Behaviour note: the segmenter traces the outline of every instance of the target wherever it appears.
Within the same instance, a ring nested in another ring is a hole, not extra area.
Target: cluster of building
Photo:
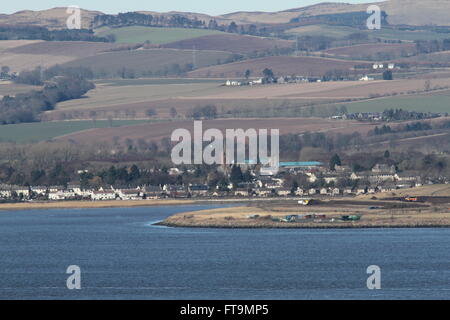
[[[95,190],[90,188],[84,189],[77,185],[70,185],[65,188],[56,186],[52,187],[38,186],[24,187],[5,185],[0,185],[0,199],[7,200],[26,200],[33,199],[57,201],[62,200],[91,200],[95,201],[110,200],[136,200],[166,198],[204,198],[227,197],[259,197],[263,198],[276,197],[345,196],[352,196],[394,191],[398,189],[420,187],[425,183],[430,185],[432,181],[423,181],[418,173],[398,173],[395,166],[384,164],[377,164],[370,171],[362,172],[354,172],[347,166],[338,166],[332,171],[318,162],[281,162],[279,171],[273,174],[268,170],[252,164],[242,165],[243,169],[248,170],[252,177],[250,182],[231,183],[227,186],[217,186],[211,187],[205,184],[150,186],[145,186],[134,188],[117,188],[111,187],[107,189],[101,188]],[[290,182],[294,176],[296,181],[304,181],[303,185],[294,185]],[[225,174],[228,169],[221,168]]]
[[[347,120],[370,121],[391,121],[386,114],[382,112],[358,112],[356,113],[349,113],[340,115],[332,116],[331,119],[340,120]],[[432,119],[447,116],[447,114],[432,112],[425,113],[421,112],[409,111],[410,120]]]
[[[275,83],[279,84],[300,83],[319,82],[323,81],[319,78],[310,77],[296,76],[279,76],[281,77],[272,78],[268,79],[260,78],[252,80],[227,80],[224,85],[229,87],[242,86],[246,86],[261,85],[271,83],[269,84]]]

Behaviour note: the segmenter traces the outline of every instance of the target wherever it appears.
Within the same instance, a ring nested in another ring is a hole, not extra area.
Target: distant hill
[[[390,0],[381,2],[371,2],[364,4],[355,4],[326,2],[313,5],[276,12],[238,12],[216,16],[211,16],[206,14],[189,12],[178,12],[174,11],[165,13],[154,12],[150,11],[138,11],[138,13],[147,14],[154,16],[168,18],[175,15],[179,15],[191,19],[197,19],[207,23],[211,20],[215,20],[219,24],[229,25],[234,20],[238,25],[247,24],[283,24],[288,23],[293,19],[300,17],[312,17],[316,16],[358,12],[365,12],[367,8],[370,4],[378,4],[388,15],[388,20],[391,25],[414,25],[418,26],[433,25],[450,26],[450,0]],[[12,24],[44,26],[50,28],[64,28],[68,16],[66,12],[66,8],[59,7],[51,9],[39,11],[33,11],[29,10],[17,12],[13,14],[0,14],[0,24]],[[83,10],[82,19],[83,28],[91,28],[95,16],[104,14],[102,12],[96,11]]]
[[[42,26],[51,29],[56,29],[65,28],[68,16],[66,7],[59,7],[40,11],[33,11],[29,10],[21,11],[8,15],[9,14],[0,14],[0,24],[13,25],[23,25]],[[91,11],[82,9],[81,15],[82,19],[82,28],[90,28],[92,22],[95,16],[104,13],[97,11]]]
[[[389,0],[389,1],[360,4],[333,3],[327,2],[309,6],[272,13],[260,12],[239,12],[223,15],[222,17],[233,20],[237,20],[244,21],[248,23],[287,23],[292,19],[301,16],[308,17],[329,14],[334,14],[352,12],[360,12],[365,11],[370,4],[375,4],[379,5],[381,9],[387,12],[389,24],[398,25],[402,24],[409,25],[435,25],[450,26],[450,1],[446,0],[429,0],[425,1],[419,0]]]

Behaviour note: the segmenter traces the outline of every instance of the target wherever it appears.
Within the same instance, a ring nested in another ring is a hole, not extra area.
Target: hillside
[[[190,19],[197,19],[207,23],[211,20],[215,20],[220,24],[228,25],[233,21],[240,25],[245,24],[282,24],[289,23],[292,19],[300,17],[308,17],[355,12],[365,12],[370,4],[378,4],[388,15],[388,20],[391,25],[407,25],[426,26],[433,25],[450,26],[450,1],[446,0],[429,0],[425,1],[415,0],[389,0],[381,2],[369,2],[365,4],[353,4],[326,2],[308,6],[276,12],[238,12],[216,16],[211,16],[203,13],[185,12],[170,12],[162,13],[150,11],[138,11],[138,13],[146,14],[159,17],[169,18],[175,15],[180,15]],[[65,28],[67,17],[66,8],[59,7],[46,10],[38,11],[25,10],[11,14],[0,14],[0,24],[10,24],[44,26],[51,28]],[[83,28],[90,28],[95,16],[104,14],[98,11],[83,10],[82,19],[82,24]]]
[[[69,15],[67,13],[67,7],[59,7],[50,9],[38,11],[26,10],[17,12],[13,14],[0,14],[0,24],[15,25],[23,25],[42,26],[54,29],[66,28],[66,22]],[[82,9],[81,15],[82,19],[82,28],[91,28],[91,23],[96,15],[103,14],[98,11],[91,11]]]
[[[243,77],[246,70],[250,70],[252,75],[256,77],[261,75],[262,71],[266,68],[272,69],[275,75],[293,75],[291,74],[306,76],[323,76],[327,71],[339,70],[351,72],[353,66],[362,62],[340,60],[315,57],[303,57],[281,56],[273,56],[269,57],[254,59],[228,64],[208,67],[192,71],[187,75],[191,77],[217,77],[228,78]]]
[[[74,60],[95,55],[115,48],[119,48],[123,45],[109,43],[89,42],[80,42],[58,41],[53,42],[47,41],[11,40],[7,41],[0,41],[0,65],[8,66],[14,71],[30,70],[38,66],[49,67],[58,64],[62,64]]]
[[[179,75],[191,69],[194,62],[194,54],[192,50],[158,49],[152,49],[150,50],[144,50],[122,51],[105,53],[76,60],[66,64],[66,66],[79,66],[91,68],[95,74],[110,77],[115,77],[119,76],[127,78],[133,78],[136,76],[154,76]],[[219,61],[224,61],[230,58],[231,53],[218,51],[196,51],[195,54],[196,59],[195,63],[198,68],[214,65]],[[121,74],[131,72],[134,74]]]
[[[256,51],[263,51],[278,48],[292,48],[294,45],[294,41],[290,41],[286,40],[265,38],[260,37],[231,34],[221,33],[223,34],[212,35],[174,42],[163,45],[164,48],[187,49],[191,49],[195,47],[198,50],[209,50],[228,51],[238,53],[250,53]]]
[[[203,29],[181,28],[164,28],[156,27],[134,26],[128,26],[130,27],[113,28],[103,27],[96,30],[96,35],[100,36],[115,35],[117,43],[143,43],[148,41],[152,44],[162,44],[194,38],[212,35],[220,35],[221,31]]]
[[[450,26],[450,2],[447,0],[429,0],[425,1],[415,0],[391,0],[382,2],[373,2],[381,7],[381,9],[387,12],[389,23],[395,25],[405,24],[406,25],[441,25]],[[307,17],[328,14],[334,14],[352,12],[365,12],[370,3],[364,4],[324,3],[320,4],[273,13],[259,12],[240,12],[223,15],[222,17],[229,19],[246,21],[248,23],[287,23],[292,19],[301,16]]]

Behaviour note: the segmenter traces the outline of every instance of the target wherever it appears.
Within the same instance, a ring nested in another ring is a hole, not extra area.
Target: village
[[[0,201],[5,202],[81,200],[102,201],[120,200],[124,201],[137,200],[175,198],[186,198],[223,199],[230,198],[243,199],[247,198],[328,197],[353,197],[366,194],[373,195],[382,192],[394,192],[399,189],[420,187],[425,184],[443,183],[448,184],[449,180],[444,177],[439,181],[425,180],[417,173],[399,173],[395,167],[384,164],[377,164],[370,171],[362,172],[353,172],[349,166],[341,165],[336,165],[334,171],[319,162],[280,162],[280,170],[276,174],[263,167],[248,164],[239,166],[239,170],[246,170],[251,177],[250,181],[229,183],[225,186],[213,186],[206,184],[166,185],[157,186],[119,187],[82,188],[79,184],[70,184],[66,186],[28,186],[0,185]],[[182,176],[185,172],[180,168],[171,168],[168,173],[172,176]],[[230,166],[222,166],[217,169],[229,177],[231,171]],[[296,179],[305,183],[291,182]]]

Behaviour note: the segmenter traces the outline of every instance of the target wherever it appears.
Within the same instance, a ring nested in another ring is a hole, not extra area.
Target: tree
[[[264,79],[268,82],[272,82],[274,78],[274,74],[272,70],[268,68],[265,68],[262,73],[263,73]]]
[[[146,115],[149,117],[153,117],[157,115],[157,111],[155,109],[151,108],[150,108],[146,110]]]
[[[245,72],[245,78],[248,80],[250,78],[251,74],[251,70],[247,69]]]
[[[383,72],[383,80],[393,80],[393,74],[391,70],[387,70]]]
[[[389,150],[386,150],[384,154],[384,158],[390,158],[390,154]]]
[[[335,171],[336,167],[336,165],[340,166],[342,165],[340,157],[336,154],[330,159],[330,170]]]
[[[176,108],[172,107],[171,106],[170,113],[171,118],[176,118],[178,114]]]
[[[232,33],[238,33],[238,28],[237,24],[233,21],[233,23],[232,21],[228,27],[227,32]]]
[[[243,181],[243,175],[240,167],[236,165],[233,165],[230,175],[230,179],[233,184],[236,185],[241,182]]]

